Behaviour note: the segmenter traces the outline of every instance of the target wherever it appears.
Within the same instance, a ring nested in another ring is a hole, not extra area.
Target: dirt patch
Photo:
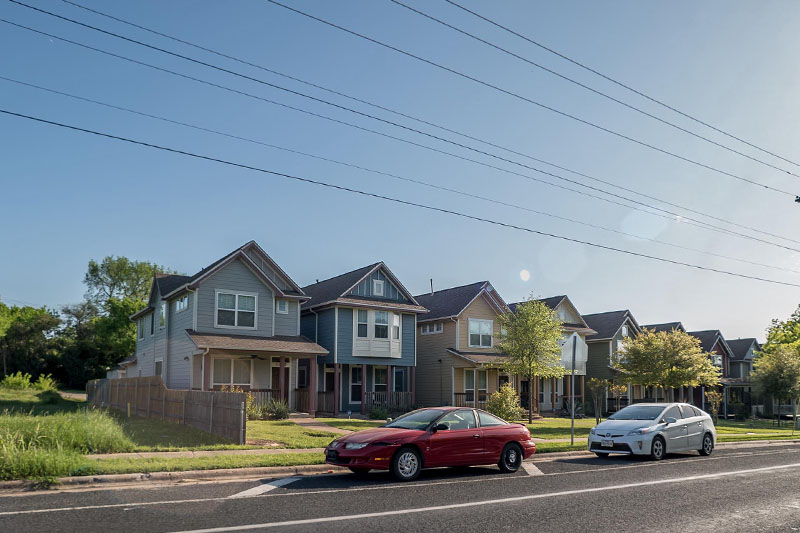
[[[265,448],[280,448],[285,446],[280,443],[273,441],[262,439],[247,439],[246,444],[249,445],[257,446]]]

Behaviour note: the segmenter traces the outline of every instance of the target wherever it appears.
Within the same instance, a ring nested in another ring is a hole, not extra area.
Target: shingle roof
[[[343,295],[346,290],[354,285],[380,263],[374,263],[349,272],[312,284],[302,288],[303,292],[312,299],[303,304],[303,308],[334,300]]]
[[[468,360],[477,364],[501,364],[508,360],[507,354],[497,353],[469,352],[456,350],[453,348],[448,348],[447,351],[453,354]]]
[[[691,335],[697,338],[701,341],[701,346],[704,352],[709,352],[712,350],[718,339],[722,336],[720,330],[702,330],[704,331],[699,331],[687,332]]]
[[[728,340],[727,343],[731,350],[731,360],[738,361],[744,361],[749,352],[752,345],[755,344],[755,349],[758,350],[760,346],[755,338],[746,338],[742,339]]]
[[[660,332],[662,331],[669,332],[675,330],[683,330],[682,322],[667,322],[669,323],[653,324],[640,326],[644,329],[653,330],[656,332]]]
[[[197,347],[203,349],[241,350],[284,353],[294,353],[314,355],[327,355],[328,351],[304,336],[281,336],[263,337],[248,335],[239,335],[200,333],[190,330],[186,330],[187,334]]]
[[[586,341],[611,339],[630,315],[629,310],[620,310],[614,311],[584,315],[582,317],[589,327],[598,333],[586,337]]]
[[[189,283],[194,279],[194,276],[190,276],[170,274],[158,274],[156,277],[156,282],[161,295],[165,295],[170,293],[184,284]]]
[[[549,307],[549,308],[554,310],[566,297],[566,295],[560,295],[551,297],[536,299]],[[515,302],[508,305],[512,312],[516,312],[517,306],[524,302]]]
[[[415,298],[419,304],[428,309],[429,312],[421,317],[422,320],[428,320],[449,317],[458,315],[478,294],[489,281],[481,281],[470,284],[436,291],[432,294],[428,293],[415,296]]]

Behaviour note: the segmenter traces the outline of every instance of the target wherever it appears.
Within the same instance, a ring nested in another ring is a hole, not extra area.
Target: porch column
[[[334,417],[338,417],[339,412],[340,392],[340,372],[338,363],[334,363],[334,392],[333,413]]]
[[[280,359],[279,382],[279,389],[280,399],[284,400],[287,398],[285,394],[286,390],[286,386],[284,373],[286,360],[284,356],[281,356]]]
[[[361,413],[366,415],[366,397],[367,375],[367,365],[362,363],[361,368]]]
[[[555,413],[556,409],[557,400],[556,387],[556,380],[554,377],[552,380],[552,409]]]
[[[309,413],[311,417],[315,417],[315,408],[317,393],[317,358],[315,356],[309,359],[310,364],[309,375],[309,398],[308,403]]]
[[[416,405],[415,394],[415,368],[413,365],[410,369],[410,385],[411,399],[412,409]]]
[[[392,406],[393,379],[393,366],[388,364],[387,369],[387,412]]]
[[[212,390],[212,378],[211,357],[208,353],[203,356],[203,369],[202,390]]]

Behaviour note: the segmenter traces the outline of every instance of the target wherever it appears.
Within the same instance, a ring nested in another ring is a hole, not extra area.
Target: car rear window
[[[505,421],[495,416],[488,413],[482,411],[478,411],[478,416],[481,427],[486,427],[499,426],[508,425]]]

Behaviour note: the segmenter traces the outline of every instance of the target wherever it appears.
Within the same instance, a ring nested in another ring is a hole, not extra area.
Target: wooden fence
[[[374,407],[380,407],[392,411],[408,411],[412,409],[412,396],[411,392],[405,392],[390,391],[386,392],[365,392],[365,400],[367,414]]]
[[[246,395],[242,393],[210,391],[174,390],[165,387],[159,376],[93,380],[87,383],[87,400],[94,405],[115,409],[131,416],[143,416],[188,425],[231,440],[239,444],[246,444],[246,414],[245,409]]]

